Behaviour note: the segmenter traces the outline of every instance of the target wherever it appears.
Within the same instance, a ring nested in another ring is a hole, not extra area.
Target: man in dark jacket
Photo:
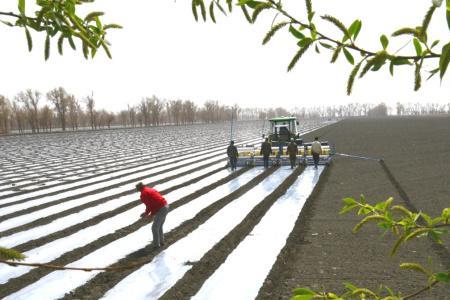
[[[230,141],[230,144],[227,149],[227,153],[230,163],[231,169],[233,172],[236,168],[236,164],[237,162],[238,152],[236,146],[234,146],[234,140]]]
[[[291,167],[292,170],[295,166],[297,153],[298,153],[298,147],[294,140],[295,139],[291,139],[291,141],[288,145],[287,148],[287,152],[289,156]]]
[[[159,192],[152,188],[146,186],[140,181],[136,186],[136,190],[140,192],[140,200],[145,204],[146,208],[145,212],[141,214],[141,218],[154,216],[152,227],[153,240],[152,244],[154,248],[158,248],[164,245],[163,227],[166,217],[168,213],[168,206],[167,202],[164,198]]]
[[[271,153],[272,155],[272,146],[270,142],[269,143],[268,138],[265,138],[265,140],[261,145],[261,154],[263,155],[264,167],[264,168],[268,168],[269,166],[269,157]]]

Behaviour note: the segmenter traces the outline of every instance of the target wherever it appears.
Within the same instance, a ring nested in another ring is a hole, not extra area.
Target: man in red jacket
[[[141,214],[141,218],[154,216],[152,227],[153,239],[153,248],[158,248],[164,245],[163,227],[166,217],[168,213],[168,206],[167,202],[164,198],[159,192],[152,188],[146,186],[140,181],[136,186],[137,191],[140,191],[140,200],[145,204],[146,208],[145,212]]]

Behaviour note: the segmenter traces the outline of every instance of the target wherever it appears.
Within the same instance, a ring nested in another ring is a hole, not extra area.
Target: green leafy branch
[[[25,256],[21,253],[13,249],[3,248],[5,247],[0,247],[0,260],[6,260],[19,261],[25,259]]]
[[[353,231],[355,233],[368,223],[374,223],[386,232],[391,232],[398,238],[391,252],[391,256],[395,254],[401,244],[423,236],[428,236],[435,242],[442,243],[442,237],[449,235],[450,219],[450,207],[443,209],[441,215],[433,218],[422,212],[415,213],[400,205],[392,205],[394,198],[390,198],[385,201],[372,205],[367,203],[365,197],[361,195],[359,201],[352,198],[343,198],[344,205],[339,214],[343,214],[353,211],[364,217],[359,223],[354,226]],[[387,286],[380,286],[377,291],[362,287],[357,287],[350,283],[344,283],[345,289],[342,294],[324,291],[315,291],[308,288],[298,288],[293,291],[292,300],[327,299],[365,299],[388,300],[404,300],[413,298],[430,289],[438,283],[450,284],[450,270],[442,272],[433,272],[419,264],[415,263],[401,263],[400,268],[421,273],[425,276],[427,283],[424,287],[405,296],[400,292],[395,292]]]
[[[428,285],[408,295],[403,296],[401,292],[394,292],[393,290],[386,286],[381,285],[377,291],[362,287],[358,287],[350,283],[344,283],[345,288],[344,292],[340,294],[332,292],[321,291],[317,291],[307,288],[297,288],[293,290],[293,295],[291,300],[306,300],[317,299],[334,300],[357,299],[364,300],[368,299],[383,300],[405,300],[413,298],[422,293],[430,289],[439,282],[436,278],[446,277],[448,279],[449,274],[434,274],[430,276],[431,280]]]
[[[336,27],[341,34],[340,38],[331,37],[319,31],[314,18],[316,13],[313,9],[312,0],[305,0],[306,16],[304,21],[293,16],[283,8],[282,0],[268,0],[264,1],[246,0],[238,0],[233,4],[240,7],[246,20],[250,23],[255,23],[259,15],[267,11],[275,13],[275,17],[282,15],[285,19],[277,24],[273,24],[263,40],[263,44],[267,44],[280,29],[285,28],[290,32],[296,41],[299,48],[289,64],[287,70],[292,70],[301,58],[309,49],[314,48],[317,53],[324,49],[331,52],[331,63],[336,62],[342,52],[348,63],[354,65],[347,82],[347,94],[350,95],[356,78],[362,78],[370,71],[379,71],[384,65],[389,65],[389,72],[393,77],[395,67],[405,65],[414,66],[414,91],[420,89],[422,81],[422,70],[424,59],[439,59],[439,65],[434,69],[430,70],[428,79],[439,72],[442,81],[450,62],[450,41],[442,47],[440,54],[432,50],[440,43],[439,39],[429,43],[427,31],[435,11],[442,4],[438,0],[434,1],[428,10],[419,26],[401,28],[392,33],[391,37],[396,37],[406,35],[411,37],[414,54],[408,55],[400,55],[396,54],[404,47],[394,52],[388,50],[389,38],[384,34],[380,36],[380,49],[371,52],[355,44],[362,27],[362,21],[356,18],[349,27],[334,16],[323,14],[320,18]],[[192,0],[193,15],[198,22],[198,8],[201,12],[205,22],[207,18],[205,7],[205,0]],[[209,10],[212,21],[217,22],[213,9],[218,8],[226,16],[226,12],[222,7],[219,0],[214,0],[209,3]],[[446,0],[447,24],[450,30],[450,0]],[[232,12],[233,0],[225,0],[230,13]],[[358,53],[361,57],[358,62],[354,55]]]
[[[353,210],[357,210],[357,214],[366,216],[353,228],[353,232],[357,232],[366,224],[370,222],[374,222],[386,232],[390,231],[398,238],[391,251],[391,256],[396,253],[401,244],[418,237],[427,236],[437,243],[442,244],[442,237],[449,235],[450,221],[450,207],[443,210],[440,216],[433,218],[423,212],[413,212],[400,205],[396,205],[392,206],[393,198],[390,198],[383,202],[380,202],[373,206],[365,202],[365,198],[362,194],[358,202],[353,198],[343,198],[345,204],[340,213],[342,214]]]
[[[51,45],[50,40],[58,35],[57,40],[57,45],[58,51],[62,56],[64,43],[66,40],[72,49],[76,50],[75,38],[81,41],[83,54],[86,59],[92,58],[96,55],[98,48],[103,48],[108,57],[112,57],[111,53],[109,49],[110,44],[106,39],[107,31],[111,29],[119,29],[123,27],[117,24],[103,24],[102,21],[103,12],[96,11],[89,13],[83,18],[77,14],[76,10],[78,6],[89,2],[94,2],[94,0],[66,0],[62,1],[52,0],[37,0],[36,4],[38,8],[34,13],[34,17],[26,14],[26,0],[18,0],[18,13],[8,12],[0,12],[0,16],[14,19],[15,21],[0,19],[3,24],[13,27],[20,27],[24,28],[26,38],[29,52],[33,47],[33,41],[30,31],[45,32],[45,39],[44,56],[46,60],[49,58]]]

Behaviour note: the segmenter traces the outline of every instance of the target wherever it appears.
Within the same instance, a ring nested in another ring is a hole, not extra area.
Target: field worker
[[[146,208],[145,212],[140,215],[141,218],[148,218],[154,216],[152,227],[153,240],[152,245],[154,249],[158,248],[164,245],[163,227],[169,208],[167,202],[164,198],[159,192],[152,188],[146,186],[140,181],[136,186],[136,190],[140,192],[140,200],[145,204]]]
[[[265,140],[261,145],[261,155],[263,155],[264,168],[268,168],[269,166],[269,157],[271,153],[272,155],[272,146],[270,142],[269,143],[268,138],[265,138]]]
[[[322,150],[321,144],[318,140],[318,137],[315,137],[314,141],[311,146],[311,151],[313,158],[314,163],[314,167],[316,170],[320,159],[320,154],[321,156]]]
[[[298,147],[293,138],[291,138],[291,142],[288,144],[287,148],[287,152],[289,156],[291,167],[292,170],[295,166],[297,153],[298,153]]]
[[[236,146],[234,146],[234,140],[230,141],[230,144],[227,149],[227,153],[232,171],[233,171],[236,169],[236,165],[237,161],[238,153]]]

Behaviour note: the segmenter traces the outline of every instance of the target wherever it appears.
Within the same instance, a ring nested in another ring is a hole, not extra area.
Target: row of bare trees
[[[142,98],[137,105],[127,105],[127,108],[117,113],[109,112],[103,109],[97,109],[93,95],[88,96],[80,100],[60,86],[48,92],[44,96],[38,91],[29,89],[18,93],[12,101],[0,94],[0,134],[13,131],[21,133],[26,132],[36,133],[56,130],[77,130],[82,128],[99,129],[113,126],[128,127],[143,127],[165,125],[180,125],[198,123],[214,123],[228,121],[232,118],[239,120],[248,120],[267,119],[279,116],[296,116],[300,119],[322,118],[335,119],[358,116],[411,115],[438,114],[447,114],[450,110],[450,103],[446,105],[431,103],[397,103],[395,108],[389,107],[385,104],[350,103],[345,105],[307,107],[296,107],[289,110],[280,107],[267,109],[259,108],[241,108],[237,105],[227,106],[213,100],[207,101],[200,107],[190,100],[162,100],[155,96]]]

